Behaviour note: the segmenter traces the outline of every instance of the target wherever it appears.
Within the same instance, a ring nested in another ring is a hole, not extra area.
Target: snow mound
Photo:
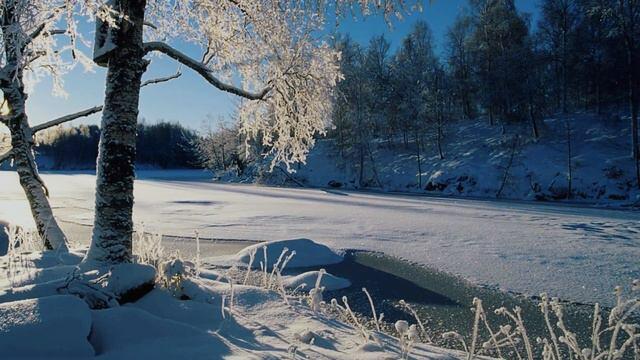
[[[134,301],[140,298],[153,289],[156,275],[156,271],[154,267],[150,265],[140,264],[120,264],[115,266],[110,270],[110,274],[105,288],[112,293],[118,298],[120,303],[124,303]]]
[[[286,277],[283,281],[284,286],[288,288],[294,289],[305,284],[304,289],[308,290],[314,287],[320,272],[318,271],[310,271],[294,276]],[[351,282],[347,279],[335,276],[326,272],[321,279],[320,286],[325,288],[325,290],[330,291],[343,289],[351,286]]]
[[[167,359],[174,358],[207,359],[221,358],[229,353],[229,349],[215,334],[206,332],[184,323],[158,317],[145,311],[127,306],[109,309],[93,311],[93,324],[90,340],[101,359]]]
[[[153,315],[161,318],[184,323],[202,330],[209,331],[214,331],[222,319],[221,310],[221,296],[211,297],[211,303],[200,301],[186,301],[178,300],[167,291],[159,289],[155,289],[144,297],[135,303],[126,306],[143,310]]]
[[[255,259],[251,268],[260,268],[260,261],[264,261],[263,246],[267,246],[267,254],[268,268],[271,269],[278,259],[285,247],[289,250],[288,254],[292,251],[296,251],[296,255],[287,263],[287,268],[296,268],[326,265],[339,263],[343,261],[343,257],[327,246],[308,239],[300,238],[302,239],[281,240],[257,244],[249,246],[238,252],[235,256],[238,262],[248,265],[250,261],[250,254],[255,250]]]
[[[85,302],[75,296],[63,295],[57,295],[42,298],[18,301],[0,304],[0,347],[3,359],[18,357],[45,357],[50,358],[57,357],[61,358],[94,356],[94,351],[91,345],[87,340],[91,329],[91,313]]]

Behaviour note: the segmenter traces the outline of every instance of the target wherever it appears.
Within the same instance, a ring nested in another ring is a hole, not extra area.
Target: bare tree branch
[[[220,90],[227,92],[252,100],[263,100],[272,88],[266,87],[261,91],[256,93],[247,91],[223,82],[214,76],[213,75],[210,69],[209,69],[199,61],[193,59],[185,54],[163,42],[150,42],[144,44],[144,48],[145,52],[158,51],[174,59],[195,71],[203,77],[208,82]]]
[[[12,158],[13,156],[13,149],[7,150],[4,154],[0,155],[0,165],[5,161],[6,161]]]
[[[67,30],[61,29],[53,29],[55,30],[51,30],[45,33],[47,35],[62,35],[67,33]]]
[[[27,42],[26,40],[22,48],[26,48],[34,39],[40,35],[45,28],[45,23],[43,23],[37,27],[28,37]]]
[[[36,134],[35,133],[42,130],[65,123],[79,118],[88,116],[101,111],[104,106],[100,105],[71,114],[66,115],[42,124],[37,125],[32,127],[32,133]]]
[[[144,21],[143,24],[145,26],[147,26],[155,30],[157,30],[158,29],[156,25],[150,22],[146,21]]]
[[[61,35],[66,33],[66,30],[60,29],[58,29],[50,30],[44,33],[43,32],[45,28],[45,23],[43,23],[37,27],[28,37],[24,44],[22,45],[22,49],[26,49],[29,44],[40,35]]]
[[[46,129],[55,126],[83,117],[85,117],[102,111],[103,107],[104,106],[100,105],[74,113],[66,115],[32,127],[32,133],[35,134],[35,133]],[[169,81],[179,77],[183,74],[179,71],[175,74],[170,76],[154,79],[149,80],[144,82],[141,87],[148,85],[160,83]]]
[[[180,77],[183,74],[179,71],[177,71],[176,74],[164,77],[161,77],[145,81],[141,84],[141,88],[148,85],[160,83],[169,81]]]

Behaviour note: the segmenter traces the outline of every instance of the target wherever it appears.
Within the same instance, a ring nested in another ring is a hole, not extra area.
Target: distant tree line
[[[200,167],[201,162],[195,150],[198,134],[194,131],[186,128],[177,123],[163,122],[155,124],[147,124],[140,122],[137,126],[137,143],[136,164],[160,168],[189,168]],[[98,144],[100,136],[100,128],[95,125],[81,125],[73,127],[59,126],[39,134],[37,140],[38,145],[36,149],[39,157],[45,157],[50,162],[49,166],[53,169],[82,169],[95,168],[98,150]]]
[[[446,34],[444,54],[437,54],[432,33],[426,23],[418,22],[393,53],[385,37],[374,37],[365,48],[347,37],[339,37],[333,45],[342,52],[341,68],[345,78],[338,86],[330,136],[336,139],[341,157],[358,169],[360,186],[376,185],[376,169],[371,147],[372,141],[387,142],[389,146],[403,145],[415,152],[419,168],[426,144],[431,144],[441,158],[448,156],[442,141],[446,123],[453,120],[485,117],[491,125],[519,124],[527,136],[536,139],[542,136],[540,120],[547,115],[582,111],[604,112],[606,108],[614,107],[628,114],[631,132],[630,151],[636,165],[637,176],[640,181],[637,119],[640,94],[640,2],[631,0],[540,0],[540,15],[536,26],[532,26],[530,16],[517,11],[514,0],[470,0],[467,9],[460,14]]]

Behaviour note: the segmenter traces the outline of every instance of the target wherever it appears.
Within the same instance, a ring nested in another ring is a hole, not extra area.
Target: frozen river
[[[142,171],[136,183],[134,216],[137,223],[144,223],[145,230],[178,236],[191,236],[196,229],[204,237],[225,239],[268,240],[305,237],[337,248],[374,250],[461,276],[474,282],[532,295],[545,291],[568,300],[610,303],[613,285],[629,285],[632,279],[640,277],[640,212],[533,203],[471,200],[310,189],[275,188],[214,183],[208,180],[206,173],[195,171]],[[44,181],[48,184],[55,213],[77,242],[86,242],[93,215],[93,193],[95,178],[92,174],[43,174]],[[0,219],[25,225],[32,224],[27,204],[14,172],[0,172]]]

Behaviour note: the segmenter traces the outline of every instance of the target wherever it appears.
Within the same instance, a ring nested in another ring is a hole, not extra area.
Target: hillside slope
[[[463,121],[447,124],[443,145],[444,159],[440,159],[434,141],[428,139],[432,134],[426,134],[421,156],[421,180],[419,174],[415,143],[403,144],[401,140],[391,145],[387,142],[371,142],[371,155],[366,154],[362,182],[360,182],[359,158],[354,154],[349,161],[341,156],[332,138],[320,140],[309,155],[307,164],[298,167],[295,174],[288,176],[278,169],[270,173],[255,169],[242,179],[228,173],[218,175],[219,179],[225,181],[259,182],[272,185],[297,185],[297,181],[306,186],[357,189],[367,188],[389,191],[428,193],[452,196],[539,200],[567,200],[617,206],[640,206],[640,194],[636,185],[634,165],[630,155],[630,138],[627,119],[618,117],[603,118],[590,114],[575,114],[565,118],[548,118],[541,123],[541,137],[536,141],[530,136],[527,128],[519,126],[490,126],[486,120]],[[571,193],[569,196],[569,154],[567,123],[569,124],[571,137]]]

